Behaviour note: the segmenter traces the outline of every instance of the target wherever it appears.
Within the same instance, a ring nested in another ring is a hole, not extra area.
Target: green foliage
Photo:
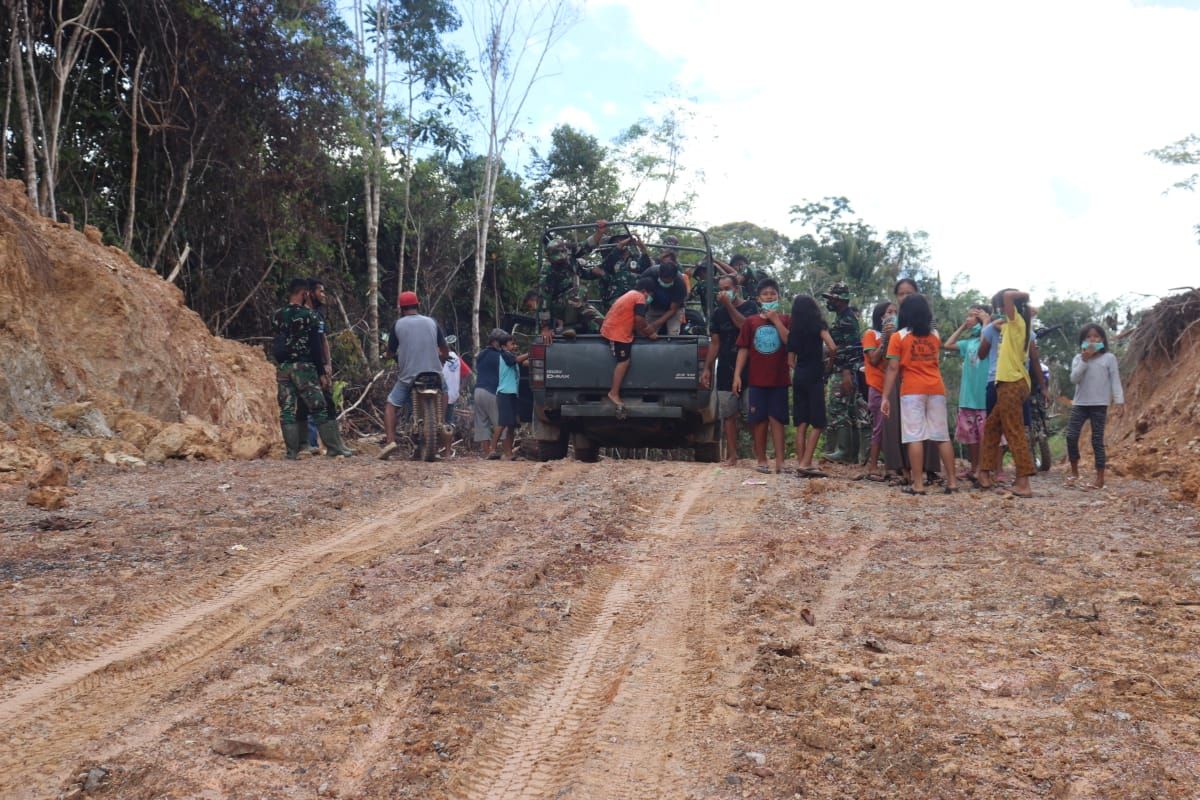
[[[532,163],[527,173],[538,201],[534,216],[541,228],[598,219],[614,219],[621,211],[619,178],[608,151],[596,138],[566,125],[560,125],[552,131],[550,149],[544,157],[534,150]]]
[[[1181,166],[1189,168],[1200,167],[1200,136],[1193,134],[1161,148],[1148,151],[1150,155],[1167,164]],[[1195,191],[1200,182],[1200,171],[1196,171],[1176,182],[1172,188]],[[1195,230],[1200,240],[1200,224],[1196,224]]]

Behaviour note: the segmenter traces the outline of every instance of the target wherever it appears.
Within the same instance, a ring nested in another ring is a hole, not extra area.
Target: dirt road
[[[842,480],[813,481],[691,464],[604,461],[599,464],[388,464],[356,459],[337,463],[176,464],[137,473],[100,469],[87,476],[69,509],[54,515],[20,506],[16,490],[0,494],[0,796],[457,798],[1026,797],[1193,797],[1200,778],[1198,514],[1145,484],[1118,481],[1104,494],[1066,489],[1054,475],[1038,479],[1033,502],[976,493],[911,499],[879,485]]]

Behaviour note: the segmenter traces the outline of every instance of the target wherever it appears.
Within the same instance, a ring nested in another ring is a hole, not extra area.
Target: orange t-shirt
[[[866,381],[868,386],[882,393],[884,385],[884,370],[882,365],[873,365],[865,355],[871,351],[879,349],[882,343],[882,333],[868,327],[862,338],[861,343],[864,356],[863,362]]]
[[[635,336],[635,317],[646,315],[646,295],[640,291],[630,290],[617,299],[606,314],[600,331],[601,336],[610,341],[624,343],[633,343]]]
[[[906,328],[893,335],[889,341],[887,359],[898,359],[900,363],[900,395],[945,395],[945,387],[940,373],[939,362],[941,347],[940,337],[934,331],[925,336],[918,336]]]

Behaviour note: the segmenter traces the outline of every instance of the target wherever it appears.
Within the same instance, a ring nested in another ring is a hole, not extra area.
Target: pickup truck
[[[533,435],[538,444],[537,457],[542,461],[565,458],[571,444],[577,461],[597,461],[599,447],[692,448],[696,461],[715,462],[721,457],[716,392],[701,387],[699,383],[709,344],[706,309],[693,309],[683,333],[675,336],[662,335],[653,340],[639,338],[634,344],[630,367],[621,389],[624,413],[606,399],[615,364],[607,342],[596,333],[553,334],[548,342],[540,335],[531,346],[529,364],[533,403]],[[609,224],[609,230],[640,228],[681,233],[703,246],[683,244],[678,246],[683,267],[684,253],[710,254],[707,236],[698,229],[621,222]],[[569,231],[591,226],[569,226],[547,230],[545,241]]]

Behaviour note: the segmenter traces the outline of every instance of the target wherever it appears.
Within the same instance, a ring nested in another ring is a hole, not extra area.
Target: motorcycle
[[[1051,467],[1051,451],[1049,443],[1049,426],[1045,406],[1045,402],[1039,394],[1030,398],[1031,410],[1031,424],[1027,429],[1027,435],[1035,466],[1039,472],[1049,471]]]
[[[441,372],[424,372],[417,375],[412,386],[412,410],[410,426],[410,437],[414,444],[413,459],[431,462],[435,460],[442,440],[452,433],[452,428],[442,423],[444,403],[442,392],[443,378]]]

